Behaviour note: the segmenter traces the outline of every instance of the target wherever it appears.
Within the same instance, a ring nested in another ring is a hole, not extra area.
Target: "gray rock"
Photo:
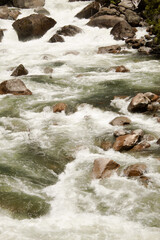
[[[127,38],[132,38],[135,34],[135,33],[130,25],[124,20],[122,21],[121,21],[114,26],[110,33],[113,35],[115,40],[123,40]]]
[[[89,26],[103,28],[110,28],[116,26],[114,25],[120,22],[120,21],[124,21],[124,19],[116,16],[106,15],[102,16],[101,16],[94,18],[93,18],[86,24]]]
[[[13,6],[21,8],[33,8],[40,7],[44,6],[45,2],[45,0],[12,0],[13,4]]]

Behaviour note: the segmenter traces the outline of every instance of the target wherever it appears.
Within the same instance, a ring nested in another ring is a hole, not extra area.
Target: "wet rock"
[[[86,24],[89,26],[93,27],[106,28],[110,28],[115,26],[115,24],[120,23],[118,22],[123,21],[123,18],[117,17],[118,16],[103,15],[105,16],[101,16],[94,18],[93,18]]]
[[[139,136],[138,134],[128,134],[126,135],[117,137],[115,143],[113,145],[113,149],[116,151],[129,150],[135,146],[138,142],[140,137]]]
[[[39,7],[35,9],[34,8],[34,12],[39,14],[50,15],[50,12],[44,8],[43,7]]]
[[[136,151],[134,152],[141,151],[142,151],[150,147],[151,146],[148,142],[144,141],[142,142],[141,142],[133,147],[131,150],[132,151]]]
[[[64,42],[64,38],[61,36],[57,34],[55,34],[50,38],[49,42],[51,43],[60,42]]]
[[[138,27],[140,23],[141,19],[140,15],[139,17],[137,13],[129,9],[128,8],[125,12],[126,19],[129,24],[133,27]]]
[[[117,117],[113,119],[110,123],[111,125],[116,126],[116,125],[119,126],[127,125],[131,123],[131,120],[129,118],[122,116],[118,117]]]
[[[147,168],[147,167],[146,165],[141,163],[136,163],[138,164],[134,164],[127,167],[124,171],[125,176],[130,177],[136,177],[141,176],[146,172]]]
[[[106,151],[112,148],[112,143],[108,141],[103,140],[100,146],[100,148],[101,148],[105,151]]]
[[[112,46],[101,47],[99,48],[97,53],[99,54],[112,53],[120,53],[121,49],[122,48],[118,45],[110,45]]]
[[[2,7],[0,7],[0,17],[1,19],[16,20],[17,18],[20,14],[20,12],[18,10],[14,9],[9,9],[8,7],[4,6]]]
[[[67,107],[68,107],[67,104],[63,103],[58,103],[53,107],[53,111],[54,113],[59,112],[66,111]]]
[[[148,47],[145,47],[143,46],[139,48],[138,51],[139,53],[143,54],[148,55],[152,53],[152,48]]]
[[[160,138],[159,138],[156,143],[159,145],[160,145]]]
[[[144,38],[139,39],[133,38],[129,38],[125,40],[125,41],[128,46],[132,46],[132,48],[136,49],[140,48],[140,47],[145,45],[145,41]]]
[[[64,54],[67,55],[71,55],[69,54],[74,55],[76,55],[74,56],[79,55],[79,52],[77,51],[68,51]]]
[[[13,72],[11,75],[12,76],[16,76],[14,77],[25,75],[29,74],[28,73],[28,71],[21,63]]]
[[[141,140],[144,135],[144,131],[141,129],[134,129],[136,130],[132,130],[131,133],[131,134],[135,134],[139,136],[139,140]]]
[[[139,177],[140,182],[146,187],[147,187],[150,181],[150,178],[146,176],[143,175]]]
[[[154,112],[154,113],[158,111],[160,108],[160,104],[157,102],[153,102],[149,104],[148,103],[147,110],[150,112]]]
[[[145,95],[145,96],[151,100],[151,102],[157,101],[159,98],[159,96],[151,92],[147,92],[143,94]]]
[[[117,10],[113,8],[113,9],[105,7],[104,7],[100,9],[100,11],[95,14],[92,18],[94,18],[105,15],[114,15],[119,16],[120,14]]]
[[[45,2],[45,0],[12,0],[13,4],[13,6],[21,8],[35,8],[44,6]]]
[[[75,17],[80,18],[80,19],[84,18],[88,19],[89,18],[95,14],[100,10],[100,6],[102,6],[97,2],[93,2],[87,6],[78,13],[77,13]]]
[[[116,24],[115,24],[110,33],[112,35],[113,35],[115,40],[123,40],[127,38],[132,38],[135,34],[135,33],[132,27],[124,20],[122,21],[121,21]]]
[[[94,164],[93,170],[92,172],[92,176],[94,179],[105,178],[110,177],[113,173],[117,171],[120,166],[119,164],[112,160],[108,159],[98,158],[100,159],[95,159]]]
[[[25,17],[14,22],[13,25],[12,25],[16,32],[17,32],[19,40],[21,41],[25,41],[30,40],[34,38],[39,38],[43,36],[46,32],[56,24],[56,22],[54,19],[44,16],[46,15],[40,14],[32,14],[32,15]]]
[[[128,107],[128,111],[135,113],[136,112],[140,113],[143,112],[147,111],[148,104],[151,102],[149,98],[147,97],[142,93],[138,93],[135,97],[133,97]]]
[[[0,94],[10,94],[8,93],[15,95],[32,95],[32,92],[28,89],[26,87],[24,83],[19,79],[15,79],[11,80],[5,81],[0,84]]]
[[[129,134],[129,131],[124,129],[119,129],[121,130],[116,130],[114,133],[114,137],[124,136],[125,135]]]
[[[2,28],[1,30],[0,28],[0,42],[1,42],[4,35]]]
[[[143,140],[146,141],[154,141],[156,139],[155,136],[154,136],[150,134],[146,134],[143,136]]]
[[[124,66],[122,64],[121,66],[117,66],[115,69],[116,72],[129,72],[131,71]]]
[[[79,33],[82,33],[82,29],[76,26],[72,25],[67,25],[61,28],[61,29],[57,31],[57,34],[67,36],[74,36]]]
[[[129,97],[130,96],[123,95],[119,95],[121,96],[114,96],[114,100],[121,99],[125,99]]]
[[[45,75],[46,74],[50,74],[53,73],[53,68],[51,67],[45,67],[44,70]]]

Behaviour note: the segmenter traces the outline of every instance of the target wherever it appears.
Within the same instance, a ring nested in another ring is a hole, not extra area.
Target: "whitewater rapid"
[[[105,151],[97,146],[95,142],[103,136],[110,140],[113,136],[113,132],[121,127],[108,124],[113,118],[123,114],[131,119],[133,129],[140,128],[147,133],[152,133],[158,140],[160,132],[160,125],[155,119],[147,115],[129,113],[127,109],[129,98],[123,99],[113,99],[117,95],[133,96],[137,92],[153,91],[159,92],[160,88],[159,84],[160,68],[159,60],[154,57],[138,55],[135,50],[128,49],[126,53],[116,54],[97,54],[98,47],[120,44],[123,49],[124,41],[115,41],[110,34],[110,29],[91,28],[85,24],[89,21],[85,19],[79,20],[73,16],[90,2],[69,2],[65,0],[46,0],[45,8],[50,12],[50,16],[56,20],[57,24],[45,34],[42,38],[21,43],[12,27],[13,21],[0,19],[1,28],[6,29],[3,40],[0,44],[0,82],[11,79],[12,69],[22,63],[30,74],[21,78],[32,92],[33,96],[0,95],[0,192],[21,194],[38,197],[50,205],[49,211],[41,217],[35,218],[19,218],[6,209],[0,208],[0,240],[129,240],[160,240],[160,195],[159,191],[160,181],[160,171],[159,150],[154,139],[152,143],[152,151],[143,154],[139,153],[124,153],[116,152],[112,149]],[[122,169],[131,164],[141,162],[146,164],[148,169],[147,176],[152,180],[147,188],[135,180],[126,178],[122,175],[115,174],[111,178],[102,180],[92,180],[91,175],[94,159],[100,157],[105,157],[115,160],[120,164]],[[83,32],[73,37],[65,37],[65,43],[49,43],[48,41],[59,28],[67,24],[72,24],[82,28]],[[66,102],[69,106],[69,113],[53,113],[52,108],[56,102]],[[118,65],[124,65],[131,70],[127,73],[117,73],[109,68]],[[33,9],[22,9],[19,19],[33,13]],[[44,74],[44,68],[50,66],[54,71],[48,75]],[[139,29],[136,36],[141,37],[146,33],[145,29]]]

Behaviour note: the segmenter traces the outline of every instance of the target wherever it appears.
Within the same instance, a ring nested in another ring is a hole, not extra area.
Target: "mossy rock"
[[[45,200],[39,197],[31,195],[28,195],[24,193],[12,192],[0,192],[0,207],[3,209],[7,210],[12,216],[13,217],[20,219],[31,218],[37,218],[44,215],[49,211],[50,207],[50,205],[49,204],[45,202]]]

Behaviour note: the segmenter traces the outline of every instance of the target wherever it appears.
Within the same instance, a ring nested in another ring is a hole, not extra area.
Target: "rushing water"
[[[160,125],[155,119],[148,115],[138,114],[132,114],[127,111],[128,99],[113,99],[115,95],[123,95],[132,96],[138,92],[152,91],[158,93],[160,92],[159,80],[160,76],[160,65],[158,60],[154,57],[139,56],[134,50],[130,50],[126,53],[116,55],[110,54],[97,54],[98,47],[117,44],[109,34],[110,29],[93,28],[86,26],[87,20],[80,20],[73,17],[89,2],[78,2],[70,3],[65,0],[46,0],[46,8],[57,22],[54,28],[49,30],[41,39],[24,42],[19,42],[16,34],[12,27],[12,21],[0,19],[0,27],[7,29],[0,47],[0,82],[10,79],[12,68],[22,63],[29,70],[29,75],[21,78],[29,89],[33,92],[33,96],[0,95],[0,239],[7,240],[132,240],[160,240],[160,196],[159,192],[160,180],[160,170],[159,151],[156,141],[152,141],[152,149],[142,153],[122,153],[112,150],[104,151],[98,147],[97,142],[104,137],[112,141],[113,131],[120,128],[108,124],[112,119],[120,114],[124,114],[132,119],[131,128],[141,128],[147,133],[151,133],[159,139]],[[138,181],[124,177],[122,173],[103,180],[92,180],[91,175],[94,159],[98,157],[107,157],[116,161],[121,165],[121,170],[131,164],[139,162],[145,163],[148,168],[147,176],[152,179],[147,188]],[[82,28],[84,32],[73,37],[65,37],[65,43],[47,43],[51,36],[61,27],[68,24],[73,24]],[[56,102],[66,102],[70,108],[67,113],[53,113],[52,108]],[[109,69],[122,64],[130,69],[130,73],[117,73]],[[33,13],[32,9],[22,10],[20,18]],[[46,75],[44,71],[45,66],[53,67],[53,73]],[[136,35],[145,35],[145,29],[140,29]],[[123,45],[123,40],[117,43]]]

